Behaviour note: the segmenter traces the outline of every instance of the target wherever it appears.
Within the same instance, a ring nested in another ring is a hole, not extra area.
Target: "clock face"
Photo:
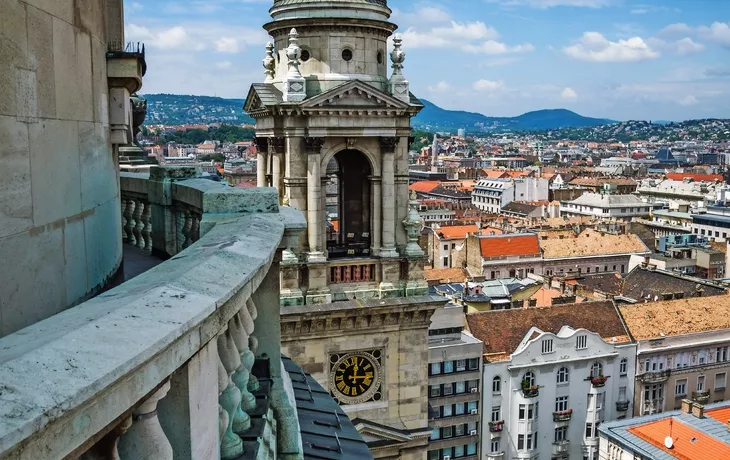
[[[379,393],[381,376],[379,359],[369,353],[361,352],[344,354],[337,356],[333,356],[334,360],[330,373],[330,387],[335,397],[341,402],[347,404],[354,404],[367,401],[375,397],[379,398]]]

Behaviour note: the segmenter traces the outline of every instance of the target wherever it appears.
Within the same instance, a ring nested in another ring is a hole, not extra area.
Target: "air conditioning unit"
[[[478,412],[478,410],[476,409],[472,409],[470,412],[471,415],[476,415]]]
[[[478,388],[474,387],[476,388],[473,388],[469,391],[472,393],[478,393]]]
[[[470,433],[471,436],[477,435],[477,430],[471,430]]]
[[[443,456],[443,460],[451,460],[451,457],[447,455],[448,456]]]

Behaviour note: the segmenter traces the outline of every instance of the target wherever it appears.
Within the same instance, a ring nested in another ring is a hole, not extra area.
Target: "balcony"
[[[491,421],[488,423],[490,432],[499,432],[503,431],[504,425],[504,420],[501,420],[497,421]]]
[[[692,400],[697,402],[701,404],[707,404],[710,400],[710,391],[708,390],[705,390],[701,391],[693,391],[692,394]]]
[[[487,459],[489,459],[500,460],[504,458],[504,452],[500,451],[501,452],[489,452],[485,454]]]
[[[629,406],[629,401],[627,400],[625,401],[617,401],[616,404],[616,410],[620,412],[623,411],[627,411]]]
[[[567,409],[569,410],[563,411],[553,412],[553,421],[556,422],[565,422],[571,420],[573,411],[572,409]]]
[[[649,400],[643,402],[642,410],[643,410],[641,415],[645,415],[657,413],[660,413],[664,411],[664,398],[659,398],[657,399]]]
[[[561,459],[568,458],[570,443],[568,440],[563,440],[559,441],[553,442],[553,448],[552,459]]]
[[[242,459],[255,458],[300,459],[334,452],[353,458],[371,458],[367,446],[332,397],[294,363],[280,355],[279,260],[306,225],[302,214],[279,205],[275,189],[236,189],[196,177],[192,168],[151,168],[150,176],[121,174],[124,241],[144,253],[157,253],[171,258],[88,301],[0,339],[0,372],[5,390],[0,395],[0,458],[102,458],[170,460],[200,458]]]
[[[670,375],[670,369],[666,369],[661,371],[647,372],[638,376],[640,381],[646,384],[657,383],[661,383],[667,381]]]
[[[595,388],[599,388],[604,387],[609,377],[600,375],[601,376],[595,377],[590,377],[591,385]]]
[[[539,396],[539,386],[535,385],[530,385],[523,380],[520,390],[525,398],[530,398]]]

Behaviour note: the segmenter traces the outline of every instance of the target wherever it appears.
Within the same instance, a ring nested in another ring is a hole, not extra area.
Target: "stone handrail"
[[[125,283],[75,307],[0,339],[0,459],[173,459],[229,459],[247,455],[241,438],[251,441],[257,435],[250,435],[252,408],[259,409],[259,396],[265,399],[276,420],[273,446],[266,447],[276,459],[302,459],[302,444],[291,385],[280,361],[279,264],[282,249],[294,243],[306,224],[300,212],[279,206],[275,189],[234,189],[218,183],[200,184],[194,179],[175,187],[168,181],[171,199],[191,205],[202,203],[201,237],[172,258]],[[121,177],[127,200],[141,192],[145,177]],[[159,200],[151,190],[160,184],[148,184],[148,198],[153,224]],[[255,359],[257,368],[267,369],[258,379],[251,378]],[[170,174],[153,169],[150,179]]]

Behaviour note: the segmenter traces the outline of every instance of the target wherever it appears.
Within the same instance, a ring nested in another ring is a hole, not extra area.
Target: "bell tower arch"
[[[385,0],[275,0],[270,12],[272,21],[263,26],[274,40],[267,45],[264,61],[264,82],[251,85],[244,110],[256,119],[256,142],[258,150],[257,185],[276,187],[283,203],[303,211],[307,217],[308,230],[296,246],[285,250],[281,279],[283,306],[328,303],[339,300],[395,297],[427,293],[423,277],[423,257],[410,242],[406,222],[415,215],[409,212],[408,179],[408,151],[411,127],[410,119],[424,107],[410,92],[402,71],[405,58],[400,37],[393,38],[394,49],[388,54],[388,40],[397,26],[389,21],[391,11]],[[388,76],[389,59],[392,73]]]

